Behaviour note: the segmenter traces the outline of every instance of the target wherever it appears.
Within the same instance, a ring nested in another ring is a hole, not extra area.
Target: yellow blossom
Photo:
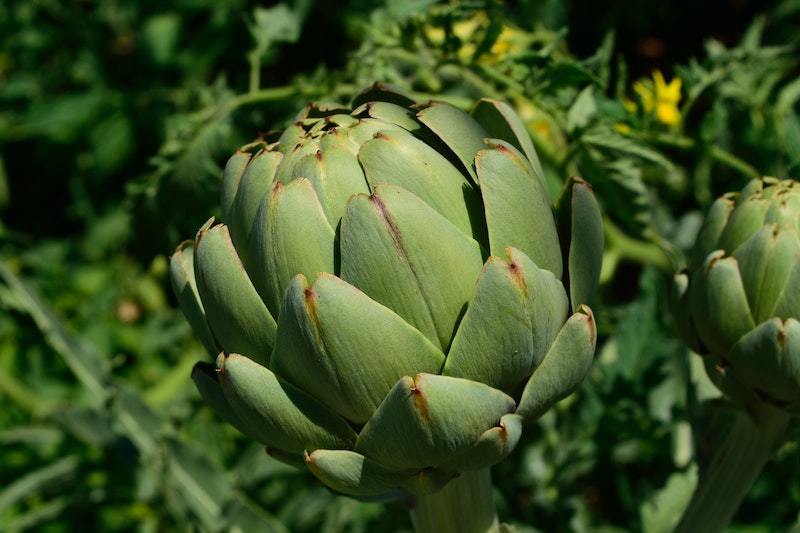
[[[681,98],[681,90],[682,82],[680,78],[675,77],[667,84],[660,70],[653,70],[653,83],[638,81],[633,84],[633,91],[638,94],[643,111],[647,114],[655,114],[656,119],[661,123],[672,126],[680,122],[681,116],[678,104]],[[630,111],[636,111],[636,106],[629,100],[623,99],[623,104]]]
[[[486,27],[490,22],[486,13],[482,11],[478,11],[472,15],[469,19],[459,21],[452,25],[453,34],[463,42],[471,40],[475,32],[480,28]]]
[[[452,25],[452,34],[460,40],[461,45],[457,52],[458,57],[464,62],[476,61],[485,64],[496,64],[506,55],[523,52],[530,46],[530,38],[526,32],[506,22],[502,22],[499,34],[489,50],[483,52],[479,58],[475,57],[480,41],[486,34],[492,22],[487,12],[482,10],[473,13],[469,18],[457,22]]]
[[[526,50],[529,45],[527,33],[509,24],[504,23],[498,36],[490,50],[491,55],[499,57],[508,54],[520,53]]]
[[[652,74],[655,82],[656,108],[656,116],[659,121],[668,125],[675,125],[679,123],[681,118],[680,112],[677,105],[681,98],[681,78],[675,77],[667,85],[660,71],[657,70]]]
[[[444,28],[426,25],[423,30],[428,40],[432,45],[437,46],[443,46],[446,40],[446,36]]]

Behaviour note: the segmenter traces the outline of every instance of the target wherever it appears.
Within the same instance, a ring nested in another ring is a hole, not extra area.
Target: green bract
[[[216,358],[216,366],[200,362],[192,375],[202,395],[224,419],[267,446],[273,457],[309,469],[330,487],[355,496],[432,493],[463,470],[485,468],[503,459],[517,444],[523,421],[535,419],[580,384],[592,361],[596,337],[594,318],[587,302],[598,281],[603,245],[601,217],[590,186],[578,177],[568,181],[553,211],[536,153],[519,118],[502,101],[480,100],[469,114],[440,101],[418,104],[400,91],[377,84],[356,97],[352,110],[332,105],[309,105],[274,143],[261,140],[240,149],[226,164],[222,186],[221,224],[208,223],[172,256],[171,269],[177,297],[197,335]]]
[[[695,351],[705,356],[706,368],[711,378],[721,390],[740,403],[764,402],[793,413],[800,413],[800,257],[800,182],[765,177],[751,181],[741,192],[724,195],[713,204],[697,239],[688,271],[675,276],[675,314],[681,334]]]

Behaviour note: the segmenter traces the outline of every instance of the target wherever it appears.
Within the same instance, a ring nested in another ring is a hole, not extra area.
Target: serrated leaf
[[[270,53],[275,44],[283,42],[288,43],[296,42],[299,38],[302,25],[302,20],[298,13],[291,8],[285,3],[281,2],[271,8],[256,7],[253,12],[253,21],[247,26],[256,45],[254,52],[257,56],[262,57]]]
[[[187,506],[192,509],[205,528],[216,531],[222,524],[222,504],[233,495],[233,486],[229,477],[206,457],[201,451],[178,439],[169,439],[167,443],[169,447],[170,454],[168,483],[175,487]]]
[[[0,515],[4,514],[11,506],[21,500],[41,493],[54,484],[63,483],[77,475],[81,464],[78,456],[70,455],[57,460],[49,464],[35,468],[16,480],[6,485],[0,492]]]
[[[589,85],[581,91],[573,103],[567,111],[567,123],[566,128],[568,132],[573,133],[588,126],[598,110],[594,98],[594,87]]]
[[[245,533],[257,531],[263,533],[289,533],[289,530],[273,515],[269,513],[262,507],[257,505],[242,494],[236,493],[234,497],[226,507],[224,512],[225,516],[226,530],[232,533]]]
[[[107,366],[99,353],[91,345],[67,331],[64,323],[31,287],[8,268],[5,263],[0,261],[0,276],[14,296],[32,318],[50,346],[62,357],[70,369],[89,391],[98,405],[104,401],[108,393],[108,379],[105,370]]]
[[[643,503],[639,511],[642,524],[642,533],[667,533],[673,530],[686,506],[691,498],[697,483],[697,470],[694,466],[683,472],[677,472],[670,475],[664,487],[659,490]]]
[[[652,216],[651,207],[651,200],[643,180],[641,167],[629,158],[608,161],[595,150],[589,150],[587,156],[580,159],[580,169],[584,178],[589,182],[598,193],[598,197],[603,203],[603,211],[611,215],[614,220],[622,223],[631,234],[641,235],[646,228],[650,226]]]
[[[658,165],[667,170],[671,169],[674,164],[659,152],[653,149],[639,143],[607,127],[600,126],[586,131],[581,137],[581,141],[583,144],[599,148],[605,150],[611,150],[621,155],[628,155],[637,157]]]

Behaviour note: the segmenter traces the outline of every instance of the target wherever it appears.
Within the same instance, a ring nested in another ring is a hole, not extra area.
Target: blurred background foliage
[[[168,254],[216,211],[221,166],[235,148],[267,130],[284,127],[306,102],[318,99],[345,102],[376,79],[467,108],[482,95],[511,101],[528,125],[555,194],[566,175],[577,174],[590,180],[606,213],[607,252],[601,289],[594,303],[601,335],[595,366],[580,390],[528,428],[515,454],[494,470],[501,519],[524,531],[669,531],[727,420],[727,410],[686,348],[675,338],[666,303],[669,277],[682,265],[706,208],[716,196],[760,175],[797,178],[800,171],[800,82],[797,45],[800,1],[678,0],[667,2],[548,0],[438,2],[430,0],[248,2],[244,0],[11,0],[0,4],[0,402],[0,528],[4,531],[410,531],[406,509],[336,496],[307,475],[277,463],[202,406],[188,376],[192,364],[205,355],[177,309],[166,274]],[[796,530],[800,503],[800,457],[787,444],[754,486],[731,531]]]

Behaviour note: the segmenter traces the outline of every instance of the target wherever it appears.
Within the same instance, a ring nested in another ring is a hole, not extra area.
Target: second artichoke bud
[[[713,204],[699,233],[688,270],[674,277],[675,315],[681,334],[693,350],[703,355],[707,372],[716,385],[733,400],[744,406],[761,402],[794,414],[800,413],[800,267],[800,182],[765,177],[751,181],[741,192],[725,194]]]
[[[198,363],[192,375],[202,395],[218,414],[245,434],[265,444],[273,457],[310,470],[331,488],[357,497],[433,493],[462,471],[485,468],[502,460],[517,444],[524,420],[533,420],[575,389],[592,365],[596,339],[594,318],[587,304],[599,278],[603,246],[601,216],[590,186],[578,177],[568,180],[553,210],[539,162],[522,122],[504,102],[481,99],[469,114],[442,102],[417,103],[401,91],[377,84],[357,96],[351,108],[310,104],[275,142],[258,141],[241,149],[227,162],[222,185],[222,223],[202,226],[195,240],[181,245],[171,259],[171,272],[178,299],[195,332],[217,363]]]

